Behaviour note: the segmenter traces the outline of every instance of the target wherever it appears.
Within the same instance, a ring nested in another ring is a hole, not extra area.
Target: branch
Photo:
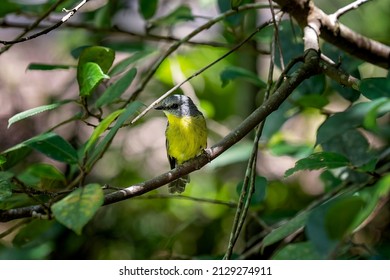
[[[40,36],[48,33],[53,30],[57,28],[70,19],[82,6],[86,4],[89,0],[82,0],[77,6],[70,10],[68,10],[64,9],[63,11],[67,12],[67,16],[66,14],[60,21],[53,25],[45,29],[30,36],[24,37],[22,37],[35,27],[39,25],[40,22],[48,16],[50,12],[56,8],[62,1],[60,1],[57,3],[48,11],[34,23],[20,36],[17,39],[9,41],[0,40],[0,44],[7,45],[11,45],[31,40]]]
[[[282,9],[284,11],[288,12],[298,23],[302,28],[308,26],[308,21],[318,21],[320,28],[319,36],[330,43],[336,46],[342,50],[361,59],[381,67],[388,69],[390,68],[390,47],[372,39],[368,38],[357,33],[339,22],[334,22],[334,17],[328,15],[314,5],[313,1],[309,0],[274,0]]]
[[[344,7],[341,8],[334,13],[330,15],[334,21],[335,22],[343,15],[348,12],[354,9],[356,9],[360,6],[369,1],[371,0],[358,0],[354,2],[349,4]]]
[[[272,96],[243,121],[237,128],[213,146],[207,149],[199,156],[186,162],[176,168],[147,181],[105,195],[104,205],[108,205],[147,193],[183,176],[201,168],[216,158],[244,137],[269,115],[276,110],[301,83],[306,79],[317,74],[320,69],[318,66],[319,60],[318,53],[312,50],[308,50],[305,56],[305,62],[294,72],[281,83],[279,88],[275,90]],[[37,216],[45,213],[45,208],[41,205],[35,205],[21,208],[0,211],[0,222],[5,222],[16,219]]]

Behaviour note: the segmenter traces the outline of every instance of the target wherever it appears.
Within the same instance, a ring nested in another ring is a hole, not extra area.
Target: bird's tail
[[[186,184],[190,182],[190,180],[189,175],[186,175],[170,183],[169,183],[168,187],[169,193],[173,194],[176,193],[180,194],[180,193],[184,192]]]

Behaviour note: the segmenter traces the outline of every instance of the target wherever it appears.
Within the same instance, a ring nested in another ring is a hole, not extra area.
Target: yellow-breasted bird
[[[165,114],[168,120],[167,127],[165,132],[166,138],[166,149],[171,169],[199,155],[207,146],[207,130],[205,118],[190,98],[184,95],[172,95],[163,100],[160,104],[155,107],[156,110],[162,110]],[[189,176],[186,175],[170,183],[168,187],[170,193],[182,193],[185,189],[186,184],[190,181]]]

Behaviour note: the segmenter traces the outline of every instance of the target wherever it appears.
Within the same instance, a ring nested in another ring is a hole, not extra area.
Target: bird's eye
[[[175,103],[176,104],[173,104],[171,105],[171,109],[178,109],[179,107],[179,105]]]

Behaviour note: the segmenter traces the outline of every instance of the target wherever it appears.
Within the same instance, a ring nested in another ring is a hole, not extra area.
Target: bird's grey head
[[[171,95],[163,100],[160,104],[155,107],[156,110],[162,110],[171,114],[178,116],[196,116],[201,115],[201,113],[190,98],[184,95]]]

